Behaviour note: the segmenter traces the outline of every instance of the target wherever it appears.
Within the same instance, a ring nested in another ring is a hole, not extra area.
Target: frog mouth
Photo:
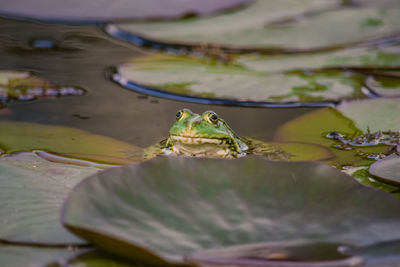
[[[177,142],[187,144],[197,145],[206,144],[214,144],[218,145],[226,143],[227,140],[223,139],[214,138],[196,137],[190,136],[186,136],[170,135],[170,137],[173,142]]]

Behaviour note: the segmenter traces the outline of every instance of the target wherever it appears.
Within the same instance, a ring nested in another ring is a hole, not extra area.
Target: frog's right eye
[[[176,119],[179,120],[181,119],[183,115],[183,111],[179,110],[181,111],[178,111],[176,115]]]

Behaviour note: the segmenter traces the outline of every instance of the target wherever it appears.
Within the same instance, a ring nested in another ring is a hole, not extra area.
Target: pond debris
[[[207,43],[200,43],[200,45],[196,47],[194,47],[191,53],[192,56],[199,58],[205,59],[209,59],[211,63],[215,62],[224,65],[232,63],[234,58],[233,54],[230,54],[225,51],[219,46],[215,45],[211,45]]]
[[[391,146],[395,146],[400,144],[400,131],[383,131],[371,132],[368,127],[366,134],[358,136],[352,138],[338,132],[331,132],[326,135],[326,137],[340,142],[344,145],[347,145],[355,147],[373,146],[383,144]]]
[[[11,101],[28,101],[42,98],[46,98],[66,96],[80,96],[86,93],[85,89],[71,86],[61,86],[50,82],[42,78],[36,76],[29,72],[18,71],[0,70],[0,108],[6,105],[4,104]]]
[[[391,146],[394,152],[400,143],[400,131],[383,131],[371,132],[368,127],[367,133],[359,136],[354,137],[350,137],[345,134],[336,131],[328,133],[326,136],[327,138],[332,139],[340,143],[334,144],[333,147],[340,150],[353,150],[359,147],[369,147],[373,146],[384,145]],[[381,153],[377,154],[363,152],[361,151],[357,151],[356,155],[364,158],[369,159],[377,160],[385,158],[386,154]]]

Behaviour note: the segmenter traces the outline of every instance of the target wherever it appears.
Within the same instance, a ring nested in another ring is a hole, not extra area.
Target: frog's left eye
[[[183,115],[183,110],[182,112],[181,110],[177,112],[176,117],[177,120],[181,119]]]

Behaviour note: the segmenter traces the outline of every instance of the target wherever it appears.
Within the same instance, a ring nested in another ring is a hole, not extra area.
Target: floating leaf
[[[129,88],[159,96],[167,97],[179,94],[178,99],[205,103],[255,105],[262,106],[271,102],[283,104],[289,102],[315,102],[338,101],[344,99],[365,97],[362,92],[364,75],[347,73],[339,71],[306,73],[302,72],[272,73],[251,70],[242,66],[233,64],[225,65],[189,57],[154,54],[152,55],[132,59],[126,63],[119,65],[117,73],[113,76],[114,80]]]
[[[369,171],[370,175],[371,174],[381,181],[390,184],[397,185],[395,186],[400,186],[400,156],[396,154],[391,154],[389,156],[379,160],[371,165]]]
[[[337,108],[343,115],[353,120],[358,128],[365,132],[369,129],[374,132],[377,131],[400,131],[400,98],[390,98],[385,99],[375,99],[360,101],[356,101],[346,102],[341,104]]]
[[[136,0],[132,1],[120,0],[109,2],[105,1],[95,2],[88,0],[78,0],[56,3],[50,0],[38,0],[33,3],[29,1],[21,0],[17,0],[10,2],[3,2],[0,6],[0,12],[3,16],[20,17],[30,18],[51,21],[93,22],[120,19],[147,19],[178,18],[187,15],[198,14],[203,15],[235,7],[250,2],[249,0],[203,0],[201,3],[195,0],[156,0]]]
[[[98,172],[99,169],[88,167],[83,167],[49,162],[39,157],[33,153],[21,153],[13,155],[7,155],[0,158],[0,203],[2,203],[0,210],[0,239],[6,239],[11,241],[24,242],[53,244],[61,244],[82,243],[82,240],[69,233],[59,224],[59,210],[62,202],[69,190],[83,178],[94,173]]]
[[[355,127],[353,122],[334,109],[330,108],[325,108],[308,113],[292,120],[282,125],[277,131],[275,135],[275,140],[282,142],[301,142],[317,144],[321,145],[330,149],[335,156],[333,159],[329,160],[330,163],[339,167],[344,166],[363,166],[371,164],[374,161],[365,157],[366,156],[382,153],[388,151],[388,146],[383,145],[370,147],[358,147],[351,150],[341,150],[333,147],[337,143],[332,139],[327,138],[327,135],[332,132],[336,132],[350,136],[356,136],[362,133],[359,129]],[[364,154],[365,156],[359,156],[360,153]]]
[[[148,263],[163,264],[171,263],[184,264],[184,257],[193,259],[200,251],[226,248],[239,245],[270,245],[274,242],[299,242],[303,244],[317,243],[344,244],[362,246],[400,238],[400,218],[399,214],[400,202],[395,198],[377,189],[364,187],[345,174],[331,167],[318,163],[271,162],[257,158],[247,158],[228,160],[170,157],[159,157],[141,164],[113,168],[90,177],[74,188],[63,206],[62,221],[68,229],[102,248],[119,255]],[[224,263],[234,264],[241,259],[227,258]],[[202,263],[211,258],[199,258]],[[282,261],[291,260],[283,256]],[[265,263],[265,257],[259,260]]]
[[[373,39],[380,38],[398,33],[400,29],[400,19],[398,15],[400,11],[399,1],[388,1],[372,6],[367,4],[356,7],[340,6],[340,1],[318,1],[314,0],[302,1],[275,1],[255,1],[248,7],[231,13],[202,18],[187,19],[168,22],[121,22],[108,27],[107,31],[113,35],[133,42],[140,45],[169,45],[181,47],[194,46],[200,47],[205,43],[218,47],[230,48],[234,51],[238,49],[262,50],[272,52],[283,52],[287,51],[296,52],[304,50],[326,50]]]
[[[0,123],[0,146],[8,153],[20,152],[38,150],[42,150],[58,154],[62,156],[109,164],[124,164],[136,162],[141,159],[141,149],[132,145],[104,136],[92,134],[85,131],[68,127],[58,126],[53,126],[31,123],[9,122],[4,121]]]
[[[85,94],[85,91],[83,89],[74,87],[63,87],[55,85],[44,79],[35,76],[28,72],[6,71],[0,71],[0,102],[17,101],[21,101],[32,100],[45,97],[74,96],[79,96]]]
[[[384,78],[380,77],[369,79],[382,81],[382,87],[384,82],[389,83],[393,86],[399,84],[399,79],[400,72],[398,71],[400,64],[400,45],[382,45],[378,47],[359,47],[343,49],[335,51],[330,51],[315,53],[282,54],[276,55],[256,55],[258,54],[243,55],[236,57],[236,61],[242,65],[255,71],[276,72],[299,70],[304,70],[307,72],[318,70],[339,70],[354,71],[374,75],[374,74],[387,76],[396,78]],[[376,93],[387,92],[382,90],[376,90]],[[374,87],[371,81],[369,87]],[[392,91],[396,92],[395,88],[392,88]]]

